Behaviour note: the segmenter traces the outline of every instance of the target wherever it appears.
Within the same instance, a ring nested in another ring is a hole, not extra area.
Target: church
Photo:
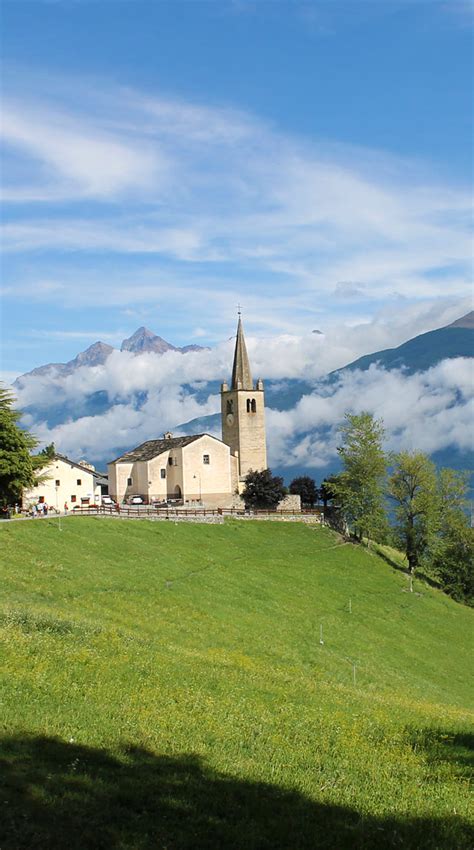
[[[117,502],[122,502],[134,495],[139,495],[148,503],[169,500],[177,500],[189,505],[200,504],[210,507],[228,507],[237,502],[244,488],[245,477],[250,470],[259,471],[267,468],[264,397],[264,385],[260,378],[253,384],[241,317],[239,313],[231,383],[223,382],[221,388],[222,440],[205,433],[178,437],[166,432],[161,439],[149,440],[122,455],[108,465],[109,493]]]

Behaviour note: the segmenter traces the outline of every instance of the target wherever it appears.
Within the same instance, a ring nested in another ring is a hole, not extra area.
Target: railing
[[[276,517],[295,516],[324,517],[324,508],[304,509],[300,511],[288,509],[254,509],[232,508],[208,508],[202,507],[188,508],[183,506],[173,507],[157,507],[149,505],[141,505],[133,506],[123,505],[114,507],[102,505],[90,505],[86,506],[79,506],[70,511],[70,515],[94,515],[140,517],[152,516],[157,517],[210,517],[215,516],[238,517]]]

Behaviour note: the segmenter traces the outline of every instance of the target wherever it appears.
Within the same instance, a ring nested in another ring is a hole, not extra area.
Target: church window
[[[247,411],[248,413],[252,412],[255,413],[256,411],[256,400],[254,399],[247,399]]]
[[[56,480],[55,481],[55,486],[58,487],[60,486],[60,480],[58,479]]]
[[[227,400],[227,406],[226,410],[227,414],[233,414],[233,401],[231,400]]]
[[[128,478],[127,479],[127,486],[132,486],[133,482],[132,478],[130,477]]]
[[[170,456],[168,459],[168,465],[172,466],[173,464],[173,458]]]
[[[252,399],[251,404],[251,411],[255,413],[256,411],[256,400],[254,399]]]
[[[247,413],[249,413],[251,409],[251,400],[249,399],[248,398],[246,403]]]
[[[204,454],[203,457],[203,464],[208,465],[210,464],[210,455],[208,454]]]
[[[77,482],[76,482],[78,486],[81,486],[82,485],[82,481],[81,479],[77,479]]]
[[[165,468],[161,468],[160,471],[160,476],[162,479],[166,478],[166,470]]]

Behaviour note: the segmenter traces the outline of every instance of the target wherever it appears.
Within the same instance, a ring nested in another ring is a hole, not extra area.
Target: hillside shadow
[[[468,780],[474,774],[474,734],[466,733],[453,733],[438,729],[413,730],[408,728],[407,732],[413,749],[423,750],[428,761],[438,764],[442,761],[448,762],[454,766],[458,775]]]
[[[157,756],[144,749],[125,747],[119,757],[100,750],[46,737],[6,738],[0,741],[1,766],[0,781],[2,816],[0,828],[0,847],[4,850],[171,850],[292,850],[377,850],[381,848],[408,848],[428,850],[469,846],[467,822],[452,816],[434,819],[367,816],[348,808],[314,802],[297,792],[262,783],[255,783],[213,772],[197,755]]]
[[[364,547],[373,554],[375,554],[395,570],[409,577],[409,572],[408,563],[404,564],[401,564],[388,554],[382,550],[375,547],[371,548],[364,543]],[[440,589],[440,582],[428,574],[420,566],[416,571],[414,578],[422,582],[435,589]]]

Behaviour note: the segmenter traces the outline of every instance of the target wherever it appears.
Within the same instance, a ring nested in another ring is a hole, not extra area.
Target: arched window
[[[227,414],[233,414],[233,401],[231,400],[227,400],[227,411],[226,409]]]
[[[255,413],[256,411],[256,400],[254,399],[247,399],[246,405],[247,407],[247,411],[248,413],[252,412]]]
[[[251,399],[247,399],[246,406],[247,412],[248,414],[251,410]]]
[[[254,399],[252,399],[251,404],[251,410],[254,414],[256,411],[256,400]]]

